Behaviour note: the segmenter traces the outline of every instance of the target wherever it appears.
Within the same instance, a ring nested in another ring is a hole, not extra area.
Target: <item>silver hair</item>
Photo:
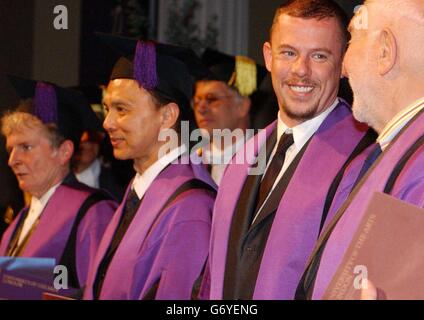
[[[65,139],[58,131],[56,125],[52,124],[43,124],[41,120],[37,117],[29,113],[20,111],[14,111],[12,112],[6,112],[1,119],[1,132],[6,138],[14,132],[20,132],[24,131],[28,129],[34,129],[41,128],[45,133],[46,137],[54,148],[58,147],[62,144]]]

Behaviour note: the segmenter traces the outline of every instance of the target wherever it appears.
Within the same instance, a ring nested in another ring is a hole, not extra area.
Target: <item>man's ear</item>
[[[161,129],[169,129],[173,127],[176,123],[178,119],[180,114],[180,110],[178,105],[173,102],[171,102],[161,107],[160,112],[161,110]]]
[[[377,51],[378,55],[377,59],[378,67],[378,71],[381,76],[383,76],[390,72],[394,67],[396,63],[397,59],[397,45],[395,37],[392,32],[388,29],[383,29],[380,33],[378,37],[378,49]]]
[[[239,116],[242,118],[246,117],[249,114],[251,106],[251,99],[248,97],[242,97],[241,104],[240,102],[239,109]]]
[[[65,140],[59,147],[58,149],[59,153],[59,163],[62,165],[66,165],[71,159],[74,153],[74,145],[72,141],[70,140]]]
[[[265,42],[263,46],[263,54],[267,70],[270,72],[271,72],[272,60],[272,50],[271,43],[269,42]]]

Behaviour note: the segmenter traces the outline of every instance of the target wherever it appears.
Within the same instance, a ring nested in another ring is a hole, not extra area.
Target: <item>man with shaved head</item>
[[[422,56],[424,44],[424,2],[417,0],[369,0],[356,14],[349,26],[352,39],[344,60],[344,72],[349,78],[354,94],[353,113],[357,120],[365,122],[375,129],[379,135],[375,144],[358,157],[348,168],[341,183],[329,214],[329,220],[315,247],[297,292],[297,298],[321,299],[337,270],[372,197],[375,192],[384,192],[398,199],[420,207],[424,207],[424,148],[423,144],[424,124],[424,60]]]

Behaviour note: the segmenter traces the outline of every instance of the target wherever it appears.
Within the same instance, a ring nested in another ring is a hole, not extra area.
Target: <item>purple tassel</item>
[[[57,123],[58,119],[57,112],[57,101],[55,88],[52,85],[41,82],[37,82],[35,93],[33,114],[39,118],[43,123]]]
[[[142,41],[138,41],[137,44],[134,61],[134,77],[142,87],[146,89],[151,90],[155,89],[158,84],[156,65],[156,51],[155,44],[149,40],[148,42]]]

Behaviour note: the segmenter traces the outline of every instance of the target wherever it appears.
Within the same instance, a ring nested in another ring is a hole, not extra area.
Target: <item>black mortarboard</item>
[[[206,79],[222,81],[237,89],[241,95],[248,96],[257,90],[267,73],[266,68],[258,64],[253,60],[245,56],[233,56],[208,48],[204,52],[201,59],[204,64],[208,67],[212,74],[212,76],[204,79]]]
[[[78,91],[82,93],[87,100],[90,105],[92,109],[100,120],[102,121],[104,120],[103,99],[103,86],[101,85],[86,85],[82,86],[78,86],[70,88]]]
[[[99,85],[85,85],[83,86],[77,86],[70,88],[72,89],[81,92],[87,100],[90,105],[93,105],[102,104],[103,96],[103,91],[101,86]]]
[[[142,87],[148,90],[153,90],[158,92],[170,100],[178,103],[182,109],[190,112],[190,101],[192,97],[195,78],[209,76],[209,71],[203,64],[198,56],[190,49],[182,47],[149,41],[144,41],[112,35],[97,33],[97,35],[102,41],[110,46],[122,56],[115,65],[112,71],[110,79],[126,78],[137,80]]]
[[[82,132],[87,129],[101,130],[101,123],[91,108],[86,99],[80,92],[70,89],[61,87],[51,83],[42,81],[37,81],[9,75],[8,78],[19,96],[23,99],[32,99],[32,103],[24,110],[18,110],[30,113],[38,117],[44,124],[51,123],[56,124],[59,131],[65,138],[72,141],[77,148]]]

